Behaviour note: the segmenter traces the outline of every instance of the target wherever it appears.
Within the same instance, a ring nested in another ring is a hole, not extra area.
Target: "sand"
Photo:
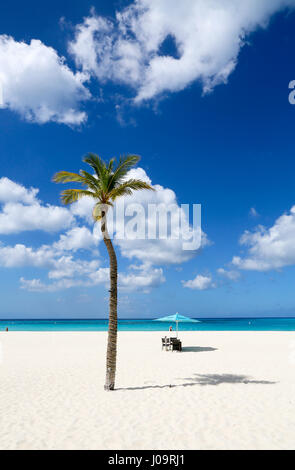
[[[0,332],[0,449],[222,449],[295,449],[295,334],[291,332],[180,332],[185,350],[181,353],[161,351],[161,332],[119,332],[116,392],[103,391],[106,341],[106,332]]]

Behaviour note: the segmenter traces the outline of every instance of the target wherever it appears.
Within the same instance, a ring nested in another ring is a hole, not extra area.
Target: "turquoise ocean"
[[[295,318],[233,318],[229,319],[217,318],[213,319],[203,318],[196,318],[200,323],[179,323],[179,330],[182,331],[295,331]],[[4,331],[7,327],[11,331],[106,331],[108,327],[108,321],[100,319],[96,320],[92,319],[74,320],[63,320],[59,319],[41,320],[3,320],[0,320],[0,331]],[[175,331],[175,323],[158,322],[151,319],[122,319],[118,320],[118,331],[168,331],[170,324]]]

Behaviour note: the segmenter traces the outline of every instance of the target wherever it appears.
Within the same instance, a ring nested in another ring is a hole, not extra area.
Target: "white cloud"
[[[48,270],[48,278],[53,282],[46,284],[39,279],[27,280],[21,277],[21,288],[33,291],[54,291],[79,286],[84,286],[88,287],[97,284],[99,279],[102,282],[106,282],[107,278],[108,268],[99,268],[100,261],[97,259],[86,260],[76,259],[70,254],[63,254],[60,245],[57,249],[57,244],[50,245],[44,245],[36,249],[20,244],[13,246],[6,246],[0,245],[0,266],[8,268],[20,268],[29,266]]]
[[[40,189],[32,188],[26,188],[22,185],[15,182],[6,177],[0,177],[0,203],[13,202],[21,202],[25,204],[32,204],[38,202],[36,197]]]
[[[232,261],[233,265],[241,269],[246,270],[267,271],[273,269],[279,269],[289,265],[295,265],[295,206],[293,206],[289,213],[284,214],[278,218],[273,226],[268,229],[260,225],[254,232],[246,231],[241,238],[240,242],[243,246],[248,247],[248,252],[245,257],[235,256]]]
[[[55,292],[61,290],[77,287],[89,287],[90,285],[89,281],[78,279],[69,279],[65,278],[58,281],[47,284],[42,282],[40,279],[33,279],[29,280],[22,277],[20,279],[20,285],[21,289],[27,290],[31,292]]]
[[[69,42],[69,51],[76,59],[77,65],[82,67],[82,68],[86,73],[91,72],[96,74],[100,78],[104,78],[105,73],[100,73],[103,67],[101,63],[98,63],[98,59],[103,59],[106,63],[108,54],[111,49],[112,39],[110,34],[113,30],[113,26],[111,22],[101,17],[96,16],[92,8],[92,16],[85,18],[83,23],[76,26],[76,34],[75,41]]]
[[[93,223],[92,213],[94,205],[94,202],[92,198],[85,197],[74,203],[70,206],[70,210],[73,215],[79,217],[88,223]]]
[[[98,239],[87,227],[83,226],[84,227],[75,227],[71,229],[64,234],[61,234],[58,242],[54,243],[53,247],[57,250],[66,251],[76,251],[82,249],[89,250],[98,245]]]
[[[21,185],[5,177],[0,179],[0,204],[3,203],[2,209],[0,213],[0,234],[7,234],[18,233],[24,231],[42,230],[48,232],[55,232],[70,227],[74,221],[74,217],[68,209],[58,206],[48,205],[43,205],[36,197],[39,191],[36,187],[28,189]]]
[[[54,254],[50,247],[46,246],[41,247],[35,251],[32,247],[28,247],[22,244],[17,244],[14,246],[6,246],[0,245],[0,266],[11,268],[16,267],[32,266],[37,267],[49,267],[52,265],[52,261]]]
[[[95,271],[99,267],[99,262],[97,259],[89,261],[77,259],[74,259],[72,255],[64,254],[60,250],[60,246],[57,250],[55,244],[51,246],[47,245],[44,245],[36,249],[21,244],[17,244],[14,246],[6,246],[0,245],[0,266],[11,268],[31,266],[41,268],[46,268],[49,270],[48,277],[52,279],[67,278],[77,276],[87,275]]]
[[[179,264],[188,261],[196,256],[196,251],[182,250],[182,242],[178,240],[120,240],[119,243],[122,255],[130,259],[135,258],[143,262],[150,262],[156,265]]]
[[[91,273],[89,275],[89,285],[95,285],[103,283],[108,283],[109,281],[109,268],[104,267],[106,268],[101,268],[97,270],[95,270]]]
[[[143,168],[138,167],[129,171],[125,178],[141,179],[152,185],[156,191],[144,191],[134,192],[132,196],[121,198],[116,203],[114,212],[110,211],[108,216],[109,224],[109,233],[114,233],[115,237],[114,242],[120,249],[122,255],[127,258],[131,259],[135,258],[144,263],[148,263],[157,265],[166,264],[178,264],[188,261],[196,256],[197,249],[187,250],[183,249],[183,245],[187,242],[198,241],[200,237],[199,230],[190,226],[186,215],[178,204],[176,195],[174,191],[157,184],[153,186],[151,180]],[[94,203],[90,198],[85,198],[72,205],[71,212],[90,223],[92,222],[92,211]],[[164,227],[163,219],[155,218],[148,210],[148,205],[154,205],[160,208],[171,208],[171,219],[167,218],[167,239],[159,239],[159,226]],[[129,207],[131,218],[136,216],[136,210],[137,206],[142,212],[137,219],[139,224],[142,224],[143,230],[143,238],[139,239],[133,239],[131,231],[128,232],[128,217],[123,217]],[[179,235],[171,222],[175,221],[175,227],[178,227],[177,222],[182,214],[184,222]],[[96,224],[94,231],[96,239],[101,240],[100,225]],[[210,244],[206,234],[202,231],[202,248]],[[155,232],[158,237],[155,239],[147,239],[148,229]],[[120,238],[122,233],[125,233],[125,238]],[[132,207],[135,211],[133,216],[132,212]],[[172,234],[178,239],[173,239]]]
[[[76,277],[83,276],[81,277],[87,276],[93,273],[97,269],[99,265],[99,261],[97,260],[86,261],[84,260],[75,259],[71,256],[62,256],[53,262],[54,268],[49,271],[48,276],[51,279],[71,278]]]
[[[129,178],[141,179],[152,185],[155,190],[154,192],[148,191],[136,192],[132,195],[120,201],[116,204],[116,210],[118,214],[120,207],[123,203],[131,209],[133,204],[135,210],[134,215],[136,215],[136,204],[140,204],[140,208],[144,211],[138,217],[138,221],[142,226],[144,239],[131,239],[132,232],[128,233],[129,239],[122,239],[118,238],[123,230],[122,224],[119,218],[116,236],[115,243],[119,245],[122,255],[130,259],[136,258],[143,263],[150,263],[158,265],[163,264],[178,264],[189,260],[196,256],[197,249],[187,250],[183,249],[185,241],[199,240],[200,235],[197,229],[193,229],[189,224],[186,215],[178,204],[175,192],[160,185],[153,185],[150,179],[146,173],[141,167],[130,171],[127,176]],[[171,209],[170,218],[166,219],[165,212],[163,217],[155,218],[152,213],[148,209],[151,204],[158,208]],[[167,219],[167,235],[166,239],[160,239],[158,231],[162,228],[165,237],[165,222]],[[205,233],[202,233],[202,247],[206,246],[209,242]],[[182,215],[185,222],[178,233],[178,222]],[[147,239],[149,231],[155,233],[158,238],[152,239]],[[128,225],[125,220],[125,233]]]
[[[223,268],[220,268],[216,271],[222,276],[223,276],[232,281],[236,281],[240,278],[240,274],[238,271],[234,270],[227,270]]]
[[[2,212],[0,212],[0,233],[5,234],[18,233],[24,231],[42,230],[48,232],[55,232],[68,227],[73,223],[73,217],[67,209],[61,207],[49,205],[43,206],[41,204],[37,203],[30,205],[24,205],[20,203],[8,203],[3,206]]]
[[[40,40],[33,40],[28,44],[24,42],[17,42],[11,37],[4,35],[0,35],[0,81],[2,86],[3,98],[2,106],[18,113],[26,120],[42,124],[51,121],[72,125],[82,124],[87,118],[86,113],[80,110],[80,105],[82,101],[89,99],[90,94],[83,84],[87,78],[84,74],[72,72],[66,64],[64,58],[60,57],[54,49],[45,45]]]
[[[182,282],[184,287],[189,288],[195,290],[205,290],[216,287],[215,283],[212,281],[212,277],[209,275],[205,276],[201,275],[197,275],[193,280],[183,281]]]
[[[54,289],[52,285],[49,286],[42,283],[40,279],[35,279],[27,280],[22,277],[20,279],[20,285],[21,289],[27,290],[31,292],[37,292],[54,291]]]
[[[206,93],[217,85],[226,82],[236,66],[239,53],[250,33],[267,26],[269,20],[273,14],[285,8],[294,8],[295,0],[248,0],[244,2],[237,0],[166,0],[136,0],[116,15],[116,22],[112,22],[96,15],[93,9],[90,16],[77,26],[74,40],[69,45],[69,50],[82,70],[95,76],[101,81],[110,80],[132,86],[136,92],[135,101],[140,102],[154,97],[164,92],[175,92],[183,89],[198,79]],[[168,36],[174,39],[178,57],[164,55],[160,53],[161,46]]]
[[[165,282],[165,278],[163,274],[163,270],[160,268],[155,268],[148,264],[144,264],[140,266],[133,266],[129,267],[134,271],[126,274],[119,274],[119,288],[127,292],[138,291],[145,293],[149,293],[152,288],[158,287]]]
[[[53,292],[75,287],[92,287],[101,284],[109,285],[109,268],[101,268],[97,269],[97,265],[95,261],[88,263],[75,263],[68,259],[65,265],[64,260],[60,259],[60,263],[62,267],[60,271],[51,271],[48,278],[54,280],[49,283],[45,283],[38,279],[26,279],[21,276],[20,283],[21,289],[37,292]],[[147,294],[153,288],[160,286],[165,280],[162,269],[145,265],[137,267],[130,268],[134,270],[126,273],[119,273],[118,280],[118,289],[125,292],[132,292],[136,291]]]

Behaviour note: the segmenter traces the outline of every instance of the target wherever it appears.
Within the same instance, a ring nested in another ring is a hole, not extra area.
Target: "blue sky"
[[[108,260],[103,244],[96,240],[84,206],[78,210],[62,209],[59,197],[61,188],[50,181],[57,170],[78,171],[83,165],[80,160],[88,152],[94,152],[106,159],[128,153],[141,154],[140,166],[154,185],[161,185],[159,200],[172,189],[177,204],[202,203],[202,229],[210,242],[187,262],[177,246],[146,245],[142,241],[142,251],[152,255],[149,263],[144,256],[122,253],[122,246],[117,245],[121,279],[119,313],[120,317],[155,317],[177,311],[197,317],[232,316],[294,316],[295,240],[294,179],[294,141],[295,107],[288,102],[288,83],[295,78],[293,54],[295,43],[295,1],[261,1],[261,10],[250,0],[243,11],[233,10],[238,2],[219,2],[219,10],[205,2],[186,0],[182,9],[177,3],[166,12],[167,0],[151,1],[146,11],[147,1],[83,1],[59,2],[16,1],[0,6],[0,78],[2,82],[4,103],[0,113],[0,153],[1,157],[0,194],[0,236],[1,318],[72,317],[103,318],[107,317],[107,292],[106,285]],[[122,27],[127,25],[127,13],[130,20],[139,17],[140,23],[133,22],[133,30],[123,34]],[[115,19],[116,12],[121,13],[121,21]]]

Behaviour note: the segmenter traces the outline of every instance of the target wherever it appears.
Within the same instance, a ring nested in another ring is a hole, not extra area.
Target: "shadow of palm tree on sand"
[[[215,386],[222,384],[245,384],[268,385],[275,384],[278,382],[263,380],[254,380],[250,377],[245,375],[227,374],[194,374],[194,376],[189,378],[184,378],[180,380],[189,380],[190,382],[179,384],[157,385],[150,385],[138,387],[134,387],[118,388],[115,390],[134,390],[155,389],[172,388],[194,386],[204,386],[208,385]]]
[[[183,384],[183,386],[194,385],[202,385],[200,386],[209,385],[232,384],[259,384],[268,385],[277,383],[273,381],[261,380],[252,380],[251,377],[245,375],[227,374],[194,374],[194,377],[190,378],[185,378],[181,380],[192,380],[192,383]]]

